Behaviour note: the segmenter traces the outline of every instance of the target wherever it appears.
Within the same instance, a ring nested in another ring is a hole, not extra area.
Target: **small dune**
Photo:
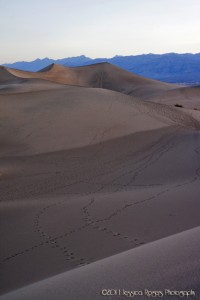
[[[187,87],[180,87],[176,89],[167,91],[157,96],[150,98],[149,100],[156,102],[163,103],[170,105],[177,105],[175,104],[181,105],[185,108],[192,109],[200,110],[200,86],[189,86]]]

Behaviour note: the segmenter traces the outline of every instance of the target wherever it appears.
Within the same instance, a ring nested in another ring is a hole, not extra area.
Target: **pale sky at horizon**
[[[18,61],[29,61],[39,58],[49,57],[55,59],[67,57],[78,56],[83,54],[92,58],[103,57],[111,57],[117,55],[134,55],[148,53],[166,53],[170,52],[185,53],[200,53],[200,0],[72,0],[0,0],[0,64]]]

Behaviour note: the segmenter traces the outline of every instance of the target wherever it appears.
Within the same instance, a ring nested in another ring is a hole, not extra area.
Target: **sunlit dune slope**
[[[43,69],[39,72],[29,72],[6,68],[7,72],[17,77],[22,78],[34,78],[43,79],[58,83],[81,86],[97,88],[102,88],[116,91],[135,96],[144,98],[159,94],[165,91],[176,88],[175,85],[165,83],[149,79],[130,73],[118,67],[108,63],[101,63],[92,65],[80,67],[66,67],[59,65],[53,64]]]

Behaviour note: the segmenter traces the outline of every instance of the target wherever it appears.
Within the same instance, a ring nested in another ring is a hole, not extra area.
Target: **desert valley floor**
[[[200,155],[200,86],[188,87],[164,83],[140,77],[107,63],[71,68],[53,65],[35,73],[0,67],[0,232],[1,239],[0,252],[0,300],[65,300],[124,299],[119,295],[104,298],[101,294],[102,289],[135,290],[195,290],[196,296],[190,299],[200,299]],[[145,295],[133,299],[148,299]],[[166,296],[162,299],[180,299]]]

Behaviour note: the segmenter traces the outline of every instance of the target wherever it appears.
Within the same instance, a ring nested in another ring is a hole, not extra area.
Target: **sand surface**
[[[181,105],[184,107],[183,108],[196,110],[200,111],[200,86],[190,86],[188,87],[182,87],[164,92],[162,94],[155,96],[149,98],[155,102],[164,103],[170,105]]]
[[[191,291],[192,288],[198,286],[199,280],[198,260],[200,244],[199,237],[200,231],[200,227],[192,229],[151,243],[144,246],[121,253],[80,268],[64,273],[28,286],[17,291],[1,297],[2,300],[17,300],[36,299],[40,300],[47,299],[51,300],[60,299],[69,299],[73,300],[80,299],[121,299],[128,298],[123,295],[125,294],[138,291],[143,292],[143,296],[136,296],[132,299],[152,299],[146,296],[155,291],[159,294],[162,299],[180,299],[181,297],[169,296],[169,291]],[[103,297],[101,292],[105,293],[105,289],[109,292],[109,288],[115,294],[117,290],[117,296]],[[181,299],[199,299],[200,292],[199,288],[195,290],[195,297],[184,297]],[[157,252],[161,253],[158,258]]]
[[[79,82],[63,82],[63,76],[66,77],[66,68],[53,65],[37,74],[0,68],[0,223],[0,299],[4,300],[61,299],[78,300],[107,298],[100,294],[102,289],[141,290],[147,289],[156,290],[172,289],[196,291],[196,297],[191,299],[199,299],[200,261],[199,217],[200,205],[200,120],[198,111],[191,109],[174,107],[171,103],[153,102],[153,94],[163,92],[163,88],[169,89],[173,86],[139,78],[135,74],[134,81],[129,82],[132,92],[143,88],[144,95],[151,94],[151,100],[143,101],[136,96],[129,96],[124,93],[123,73],[113,72],[108,63],[82,68],[73,68],[73,74],[79,74]],[[117,90],[113,88],[113,81],[109,81],[109,88],[80,84],[95,77],[95,72],[109,67],[106,74],[110,78],[119,78]],[[117,295],[108,299],[125,299]],[[147,299],[141,296],[134,299]],[[197,104],[199,96],[195,94]],[[167,295],[164,299],[170,299]]]

